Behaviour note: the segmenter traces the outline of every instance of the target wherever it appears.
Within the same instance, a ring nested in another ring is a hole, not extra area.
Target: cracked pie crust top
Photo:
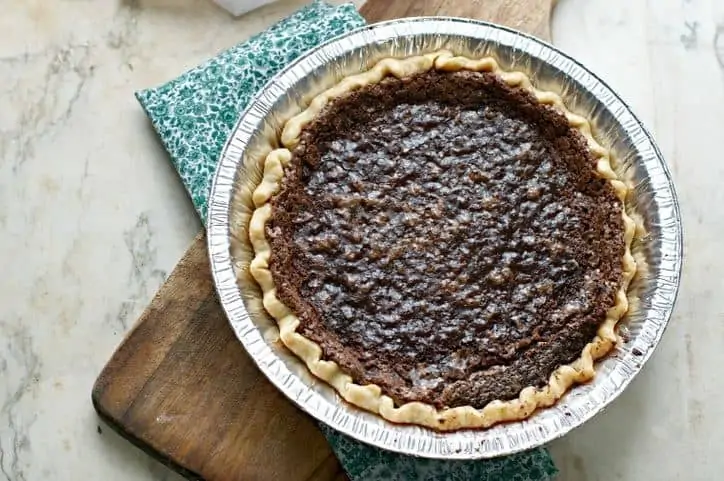
[[[263,178],[253,193],[249,236],[255,254],[249,270],[263,292],[263,306],[279,325],[281,342],[305,362],[311,373],[332,385],[346,401],[396,423],[416,424],[439,430],[489,427],[499,422],[525,419],[538,408],[552,406],[571,386],[594,377],[594,361],[609,352],[616,343],[615,325],[628,309],[627,288],[637,268],[629,247],[636,227],[623,208],[628,187],[611,168],[609,152],[594,140],[588,120],[568,111],[557,94],[536,89],[524,73],[502,70],[493,58],[471,59],[442,51],[412,58],[382,60],[368,71],[347,78],[314,98],[308,108],[287,122],[280,137],[283,148],[272,151],[263,162]]]

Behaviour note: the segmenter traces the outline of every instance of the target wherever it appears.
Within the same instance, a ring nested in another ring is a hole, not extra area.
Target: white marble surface
[[[291,12],[301,1],[282,1],[235,20],[206,0],[6,0],[0,3],[0,247],[4,274],[0,281],[0,481],[73,480],[173,480],[177,477],[104,428],[101,435],[89,398],[92,382],[118,343],[201,227],[183,190],[132,95],[134,90],[163,82]],[[724,287],[724,257],[719,253],[724,229],[724,171],[720,143],[724,133],[724,3],[718,0],[560,0],[553,21],[554,42],[581,60],[618,90],[655,134],[676,178],[686,229],[687,260],[678,309],[659,349],[637,380],[606,412],[551,447],[565,480],[720,480],[724,467],[724,387],[717,370],[724,361],[724,303],[717,289]]]

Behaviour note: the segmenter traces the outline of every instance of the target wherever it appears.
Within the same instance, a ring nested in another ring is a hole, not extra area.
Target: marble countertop
[[[282,1],[235,20],[206,0],[122,0],[101,2],[86,0],[11,0],[3,3],[0,24],[0,243],[3,272],[0,287],[0,481],[71,480],[173,480],[180,479],[101,425],[90,404],[90,389],[97,374],[201,227],[180,183],[133,96],[135,90],[162,83],[298,8],[302,1]],[[724,465],[724,386],[717,373],[724,360],[724,308],[721,243],[724,232],[724,168],[719,142],[724,134],[724,3],[712,0],[559,0],[553,23],[553,41],[602,76],[626,99],[655,135],[669,163],[679,192],[686,231],[687,258],[677,311],[659,348],[639,377],[607,411],[550,447],[566,481],[720,479]]]

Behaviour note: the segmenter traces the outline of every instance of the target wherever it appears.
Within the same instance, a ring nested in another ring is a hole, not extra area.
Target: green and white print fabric
[[[209,189],[221,152],[240,114],[257,91],[275,74],[306,51],[321,43],[365,24],[364,20],[351,5],[332,6],[320,1],[315,1],[272,27],[163,85],[137,92],[136,96],[148,115],[192,199],[193,203],[205,224]],[[479,461],[440,461],[420,459],[388,452],[360,443],[323,426],[323,430],[339,459],[353,481],[549,481],[557,471],[546,449],[539,449],[499,459]]]
[[[509,456],[487,460],[467,461],[446,461],[418,458],[385,451],[356,441],[323,425],[323,431],[352,481],[549,481],[553,480],[558,471],[546,449],[540,448]]]
[[[331,6],[322,2],[315,2],[259,34],[161,86],[137,92],[136,96],[150,118],[184,183],[200,216],[205,223],[210,185],[220,154],[239,116],[253,96],[271,77],[302,54],[321,43],[365,24],[352,5]]]

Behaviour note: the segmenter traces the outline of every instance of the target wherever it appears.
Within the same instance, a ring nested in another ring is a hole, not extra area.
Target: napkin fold
[[[212,0],[217,4],[236,17],[267,4],[274,2],[275,0]]]
[[[210,184],[223,147],[239,116],[253,96],[271,77],[302,54],[321,43],[365,24],[364,20],[351,5],[332,6],[320,1],[315,1],[256,36],[221,53],[216,57],[163,85],[137,92],[136,96],[169,154],[171,160],[188,192],[199,215],[205,225]],[[396,454],[357,442],[323,425],[323,430],[342,465],[353,481],[545,481],[552,480],[557,471],[547,451],[542,448],[506,457],[479,461],[442,461],[417,458]]]

